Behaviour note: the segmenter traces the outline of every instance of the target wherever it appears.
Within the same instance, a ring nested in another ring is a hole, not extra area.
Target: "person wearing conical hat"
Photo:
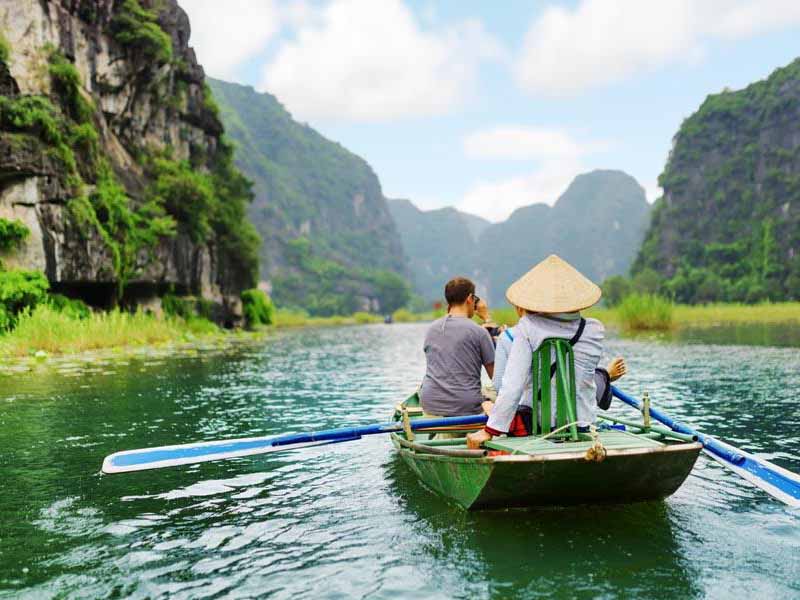
[[[560,338],[569,340],[573,346],[576,382],[577,425],[579,429],[588,428],[596,419],[596,388],[594,374],[603,353],[604,327],[599,320],[581,317],[580,311],[595,305],[601,298],[601,289],[568,263],[556,255],[550,255],[509,287],[506,293],[507,301],[526,312],[514,329],[514,338],[505,368],[502,386],[484,429],[467,436],[469,448],[477,448],[494,436],[504,434],[525,435],[525,432],[512,431],[512,424],[519,424],[518,413],[531,415],[533,397],[531,368],[533,353],[546,338]],[[554,403],[556,395],[554,388],[551,397]],[[552,414],[554,419],[556,411],[553,406]]]
[[[627,372],[627,366],[623,357],[617,356],[610,361],[606,367],[597,367],[595,371],[596,397],[598,406],[605,409],[610,404],[611,396],[610,384],[624,376]],[[495,350],[495,358],[494,373],[492,379],[492,387],[497,394],[501,391],[506,367],[511,348],[516,335],[515,326],[511,325],[501,330],[497,338]],[[527,312],[523,309],[512,305],[516,312],[519,319],[523,318]]]

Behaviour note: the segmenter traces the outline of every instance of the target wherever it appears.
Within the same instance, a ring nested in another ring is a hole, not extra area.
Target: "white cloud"
[[[502,51],[498,43],[485,30],[479,20],[469,20],[434,31],[422,30],[411,12],[400,0],[332,0],[315,18],[297,29],[295,39],[282,43],[273,59],[264,69],[261,87],[275,94],[301,119],[328,118],[368,121],[441,114],[459,104],[471,88],[481,60],[501,58]]]
[[[224,6],[217,0],[181,0],[180,5],[189,15],[191,26],[190,45],[194,47],[200,63],[208,74],[216,77],[227,78],[233,77],[237,67],[247,60],[263,51],[269,42],[281,27],[281,9],[273,0],[226,0]]]
[[[566,189],[575,176],[586,170],[578,160],[561,159],[542,162],[532,173],[498,181],[485,181],[477,183],[465,194],[457,206],[458,209],[478,215],[495,222],[504,220],[517,208],[536,203],[544,203],[552,205]]]
[[[504,220],[517,208],[535,203],[553,204],[578,174],[589,170],[583,159],[589,154],[607,151],[611,146],[611,142],[587,139],[578,140],[566,130],[525,126],[498,126],[466,135],[463,141],[463,150],[469,158],[482,159],[525,160],[531,163],[530,171],[514,177],[492,181],[479,181],[465,193],[457,207],[461,210],[482,216],[492,221]]]
[[[466,136],[463,141],[463,147],[466,157],[473,158],[524,160],[536,160],[552,158],[574,158],[595,152],[607,150],[609,146],[608,142],[596,141],[577,142],[568,132],[559,129],[518,126],[499,126],[494,128],[475,132]]]
[[[796,0],[581,0],[574,9],[552,6],[544,10],[528,30],[515,74],[520,86],[531,92],[558,96],[574,94],[589,88],[622,80],[638,72],[651,71],[671,63],[696,61],[704,57],[708,40],[744,38],[800,24],[800,2]]]

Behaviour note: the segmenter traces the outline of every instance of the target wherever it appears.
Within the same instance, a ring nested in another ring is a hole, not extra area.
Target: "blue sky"
[[[403,197],[426,209],[450,205],[498,221],[520,206],[538,202],[553,203],[575,175],[598,167],[628,171],[645,187],[651,202],[658,194],[657,182],[679,124],[711,93],[744,87],[800,55],[800,1],[790,0],[592,0],[521,2],[398,0],[228,0],[223,12],[215,0],[179,0],[192,19],[192,43],[208,74],[275,94],[295,116],[366,159],[376,171],[388,197]]]

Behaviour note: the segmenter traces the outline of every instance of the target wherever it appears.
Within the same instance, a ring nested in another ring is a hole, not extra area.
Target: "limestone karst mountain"
[[[6,247],[1,258],[5,267],[44,271],[53,290],[80,297],[101,307],[119,302],[153,304],[164,291],[201,296],[212,303],[216,319],[233,324],[241,315],[239,293],[256,282],[258,237],[244,216],[250,197],[249,185],[233,166],[230,147],[222,140],[223,128],[204,81],[204,73],[188,43],[190,22],[175,0],[95,0],[89,3],[60,0],[17,0],[0,2],[0,224],[17,224],[29,233]]]

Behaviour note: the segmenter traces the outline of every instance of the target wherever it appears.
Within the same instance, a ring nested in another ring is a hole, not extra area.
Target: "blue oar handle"
[[[357,439],[364,435],[383,434],[403,430],[403,426],[400,422],[387,424],[376,424],[359,427],[330,429],[313,432],[286,435],[277,437],[270,440],[270,445],[275,446],[322,441],[347,441]],[[412,430],[467,425],[475,425],[485,423],[488,417],[484,414],[458,417],[419,419],[410,420],[409,424]]]
[[[725,445],[713,438],[705,435],[671,418],[657,409],[650,407],[650,414],[651,416],[674,431],[690,435],[695,435],[706,449],[723,459],[735,465],[741,465],[746,461],[745,456],[729,448]],[[642,410],[642,405],[638,400],[616,388],[615,386],[611,386],[612,394],[624,402],[640,411]]]

